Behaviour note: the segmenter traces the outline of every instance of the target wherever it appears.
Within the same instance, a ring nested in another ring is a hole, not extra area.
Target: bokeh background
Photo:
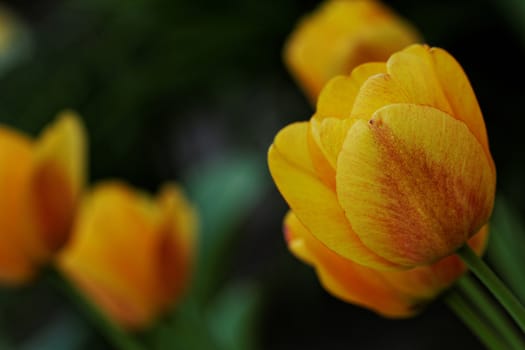
[[[90,182],[116,177],[153,192],[165,181],[181,182],[201,214],[200,256],[190,296],[149,330],[138,335],[153,349],[255,349],[479,349],[481,344],[439,300],[421,315],[411,320],[392,321],[335,299],[322,290],[312,269],[296,260],[286,249],[280,227],[287,207],[271,181],[266,165],[266,151],[278,129],[291,122],[309,118],[313,110],[282,64],[282,45],[298,19],[320,3],[312,0],[239,0],[219,1],[197,0],[20,0],[3,2],[20,20],[17,45],[0,59],[0,122],[35,134],[65,108],[75,109],[84,119],[90,140]],[[462,64],[472,82],[486,120],[491,147],[498,169],[499,208],[504,199],[517,217],[525,208],[525,138],[523,134],[525,83],[525,2],[518,0],[398,0],[385,2],[418,27],[429,45],[446,48]],[[26,288],[0,291],[0,349],[106,349],[110,348],[68,301],[41,280]],[[512,222],[514,233],[520,223]]]

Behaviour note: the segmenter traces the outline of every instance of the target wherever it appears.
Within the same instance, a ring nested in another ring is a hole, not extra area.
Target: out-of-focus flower
[[[460,258],[454,255],[445,258],[431,265],[419,267],[408,270],[400,270],[381,271],[362,266],[340,256],[327,248],[304,227],[291,211],[286,217],[284,227],[286,240],[289,248],[294,255],[304,262],[314,267],[324,288],[333,295],[347,302],[368,308],[386,317],[410,317],[421,311],[423,307],[445,289],[453,284],[467,269]],[[484,249],[488,235],[488,229],[485,225],[476,235],[469,240],[469,244],[480,256]]]
[[[0,281],[5,284],[17,284],[27,281],[34,273],[40,265],[50,260],[69,238],[71,226],[78,201],[84,186],[85,176],[85,134],[78,117],[71,112],[63,112],[55,123],[45,129],[39,138],[34,140],[19,132],[4,126],[0,127],[0,214]]]
[[[289,69],[312,102],[315,102],[323,86],[332,78],[341,74],[348,74],[358,65],[366,62],[385,61],[391,54],[419,41],[419,36],[413,28],[389,9],[377,1],[369,0],[328,0],[321,5],[319,9],[302,20],[287,42],[284,53],[285,61]]]
[[[490,152],[483,118],[470,84],[460,65],[445,50],[419,45],[413,45],[391,56],[388,62],[364,64],[355,69],[349,77],[336,77],[327,84],[320,96],[316,113],[310,121],[292,124],[278,133],[268,155],[269,167],[275,183],[297,217],[316,238],[339,255],[362,265],[379,269],[403,269],[431,264],[453,253],[486,224],[492,211],[495,190],[496,172]]]
[[[196,235],[196,221],[194,212],[179,189],[172,185],[164,186],[156,200],[119,182],[109,182],[97,185],[90,194],[85,197],[76,220],[73,238],[63,252],[59,261],[60,268],[103,310],[111,317],[126,328],[133,329],[144,328],[181,296],[182,291],[187,285],[194,255],[194,247]]]

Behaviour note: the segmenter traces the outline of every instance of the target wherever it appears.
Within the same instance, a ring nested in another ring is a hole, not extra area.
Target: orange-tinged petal
[[[197,220],[195,211],[192,206],[188,203],[179,187],[173,184],[163,186],[157,200],[159,206],[162,212],[163,222],[160,229],[165,231],[161,235],[158,259],[159,269],[158,267],[159,274],[157,280],[161,304],[168,304],[182,294],[188,282],[195,256],[196,245]]]
[[[119,182],[107,182],[96,187],[84,201],[75,226],[75,236],[65,249],[60,259],[60,265],[69,276],[104,310],[113,318],[128,328],[142,328],[148,324],[174,300],[179,296],[187,281],[188,270],[193,253],[185,250],[193,248],[195,222],[194,214],[176,187],[167,185],[156,200]]]
[[[84,186],[85,180],[86,141],[85,132],[78,116],[71,112],[65,112],[59,115],[58,120],[45,130],[34,145],[33,169],[29,189],[29,204],[35,232],[35,237],[43,250],[40,254],[36,252],[32,254],[46,256],[63,246],[69,236],[74,215],[80,194]]]
[[[370,119],[375,112],[379,109],[390,104],[405,103],[411,102],[407,93],[405,93],[401,86],[389,75],[384,73],[380,73],[370,77],[368,80],[364,82],[356,98],[351,114],[353,118],[366,120]]]
[[[285,62],[312,102],[316,101],[319,92],[329,79],[337,75],[350,73],[355,67],[361,63],[386,60],[390,54],[405,47],[410,44],[418,41],[418,36],[413,28],[399,18],[385,6],[375,1],[349,1],[331,0],[325,2],[317,11],[302,20],[287,42],[284,53]]]
[[[318,100],[317,111],[310,121],[310,134],[308,138],[310,153],[314,167],[320,177],[328,185],[335,189],[335,172],[337,157],[346,134],[354,121],[350,118],[355,96],[362,85],[369,77],[386,71],[386,65],[383,63],[366,63],[354,69],[349,77],[340,76],[333,79],[324,87]]]
[[[317,109],[315,118],[319,119],[330,118],[349,118],[351,113],[356,96],[363,83],[371,76],[382,73],[386,73],[386,63],[373,62],[363,64],[354,69],[350,76],[338,76],[330,80],[324,87],[319,96],[317,104]]]
[[[350,118],[344,119],[330,118],[326,118],[319,122],[315,117],[310,122],[312,135],[323,155],[333,169],[335,170],[337,165],[337,158],[341,149],[347,133],[348,131],[356,120]]]
[[[404,271],[390,271],[382,273],[390,284],[407,295],[418,297],[433,298],[445,289],[451,286],[461,275],[467,271],[467,268],[458,256],[454,254],[446,257],[431,265],[418,267]],[[484,252],[488,236],[488,225],[484,225],[481,230],[468,241],[469,244],[477,254],[481,256]]]
[[[463,123],[432,107],[399,104],[385,107],[376,112],[369,123],[362,120],[357,121],[349,132],[338,161],[336,182],[338,198],[355,232],[367,247],[389,261],[406,266],[426,265],[448,255],[460,246],[486,223],[492,210],[495,187],[495,176],[480,144]]]
[[[335,192],[317,177],[311,163],[307,143],[308,123],[295,123],[284,128],[276,137],[274,143],[269,149],[268,161],[271,174],[279,190],[301,222],[321,241],[328,247],[341,255],[371,266],[377,266],[383,268],[391,268],[393,264],[389,263],[366,248],[353,232],[337,200]],[[287,137],[294,140],[285,140]]]
[[[314,267],[324,288],[333,295],[347,302],[360,305],[372,309],[381,314],[390,317],[406,317],[411,316],[418,311],[420,303],[418,298],[409,297],[395,289],[383,276],[381,272],[365,267],[343,258],[328,249],[309,232],[293,213],[289,212],[285,219],[285,232],[289,248],[297,257]]]
[[[387,69],[390,76],[398,85],[407,98],[410,103],[433,107],[453,116],[452,110],[446,97],[441,87],[440,81],[436,75],[436,71],[429,47],[425,45],[412,45],[402,51],[396,53],[389,58],[387,62]]]
[[[109,305],[101,305],[114,317],[120,321],[129,322],[132,327],[146,322],[152,317],[151,310],[155,304],[154,295],[155,281],[153,277],[154,271],[148,254],[156,248],[151,237],[154,233],[154,223],[159,215],[154,207],[143,198],[137,199],[124,185],[109,183],[95,188],[92,195],[84,200],[74,232],[73,240],[66,248],[63,254],[62,265],[69,276],[81,283],[88,293],[92,293],[94,289],[101,293],[118,296],[119,304],[123,305],[135,317],[131,320],[124,320],[121,314],[112,314],[115,310]]]
[[[302,261],[314,267],[324,288],[333,295],[344,301],[366,307],[384,316],[397,318],[412,316],[421,310],[423,306],[429,302],[445,289],[451,286],[467,269],[459,257],[454,255],[445,258],[431,265],[418,267],[409,270],[397,271],[381,271],[367,268],[339,256],[321,244],[301,223],[290,210],[285,219],[284,230],[287,243],[291,252]],[[487,239],[487,224],[468,242],[479,256],[483,252]]]
[[[308,126],[307,139],[307,145],[311,160],[312,165],[316,174],[324,183],[326,185],[335,191],[335,169],[326,158],[324,153],[321,148],[318,131],[314,130],[318,121],[312,118]]]
[[[485,125],[479,105],[473,90],[467,77],[459,63],[449,54],[444,50],[437,48],[431,48],[430,52],[435,68],[435,73],[439,81],[444,93],[447,98],[455,118],[462,120],[484,148],[488,158],[492,159],[490,154]]]
[[[27,257],[23,248],[27,238],[19,223],[28,219],[22,214],[25,203],[23,194],[28,185],[31,172],[32,157],[31,142],[26,136],[4,127],[0,127],[0,192],[2,196],[0,202],[0,232],[2,243],[0,247],[0,281],[10,284],[24,282],[33,274],[33,266]]]

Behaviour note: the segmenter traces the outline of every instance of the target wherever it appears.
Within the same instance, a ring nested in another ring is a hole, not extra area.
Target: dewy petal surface
[[[485,224],[492,210],[495,187],[495,176],[483,149],[477,140],[463,123],[432,107],[402,104],[386,106],[376,112],[370,122],[358,120],[349,132],[338,161],[336,185],[338,198],[355,232],[366,246],[386,259],[400,265],[415,266],[432,263],[454,251]]]
[[[279,190],[301,222],[326,246],[342,256],[350,258],[357,262],[367,265],[382,268],[392,268],[395,264],[389,262],[367,249],[354,233],[346,218],[342,209],[337,200],[336,193],[321,180],[317,176],[311,162],[307,142],[308,122],[291,124],[280,131],[268,152],[268,161],[271,174]]]

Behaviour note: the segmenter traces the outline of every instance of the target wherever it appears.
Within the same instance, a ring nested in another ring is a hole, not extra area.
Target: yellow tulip
[[[187,284],[194,255],[194,248],[196,232],[196,223],[194,211],[176,186],[170,185],[164,187],[156,199],[118,182],[106,182],[95,187],[91,193],[85,196],[75,223],[73,239],[64,249],[59,261],[59,266],[69,278],[109,316],[127,329],[140,329],[146,327],[161,313],[180,297]]]
[[[347,302],[368,308],[386,317],[398,318],[412,316],[421,311],[424,306],[441,292],[452,284],[466,271],[466,267],[462,262],[460,258],[454,255],[445,258],[431,265],[419,267],[408,270],[398,270],[382,271],[364,267],[338,255],[326,247],[309,232],[293,213],[289,213],[285,220],[285,235],[289,248],[294,255],[304,262],[314,267],[324,288],[333,295]],[[479,255],[484,251],[488,234],[487,226],[483,226],[479,233],[469,240],[470,245]]]
[[[19,132],[4,126],[0,127],[0,201],[0,281],[4,284],[20,284],[32,277],[40,265],[48,262],[69,238],[71,226],[78,200],[84,187],[85,165],[85,138],[83,128],[78,118],[72,112],[65,112],[35,140]]]
[[[419,45],[413,45],[391,56],[386,63],[372,63],[359,66],[347,77],[336,77],[328,83],[321,93],[315,114],[309,122],[294,123],[279,132],[270,148],[268,158],[270,170],[275,183],[297,217],[318,240],[339,255],[362,265],[378,269],[404,269],[431,264],[453,253],[486,224],[493,208],[496,174],[490,152],[483,118],[471,86],[460,65],[445,50]]]
[[[366,62],[385,61],[393,53],[419,41],[419,37],[416,31],[388,8],[380,3],[372,0],[327,0],[313,13],[304,18],[290,37],[285,47],[284,54],[284,59],[289,69],[312,102],[315,102],[323,86],[332,78],[341,74],[348,74],[358,65]]]

